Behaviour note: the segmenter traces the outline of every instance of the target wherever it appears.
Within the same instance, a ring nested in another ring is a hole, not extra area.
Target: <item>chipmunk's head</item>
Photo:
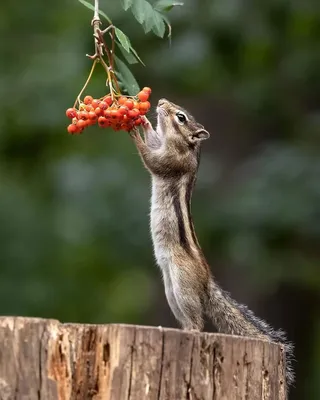
[[[157,108],[157,130],[159,134],[174,143],[180,146],[186,145],[186,147],[200,144],[201,141],[209,138],[210,134],[205,130],[203,126],[196,121],[193,116],[188,113],[185,109],[165,99],[160,99]]]

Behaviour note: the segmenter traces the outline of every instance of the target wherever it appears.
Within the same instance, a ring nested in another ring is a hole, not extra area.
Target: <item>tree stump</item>
[[[284,356],[280,347],[275,344],[253,339],[217,334],[187,332],[175,329],[116,324],[104,325],[72,324],[62,324],[55,320],[15,317],[0,317],[0,400],[89,400],[210,400],[286,400],[286,395],[284,371],[285,365]]]

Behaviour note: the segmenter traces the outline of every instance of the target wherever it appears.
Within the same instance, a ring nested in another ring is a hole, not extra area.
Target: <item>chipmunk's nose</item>
[[[158,107],[161,107],[167,103],[169,102],[164,98],[160,98],[162,99],[159,99],[158,103]]]

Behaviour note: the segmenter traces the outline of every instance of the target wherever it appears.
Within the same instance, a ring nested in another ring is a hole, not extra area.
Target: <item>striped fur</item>
[[[191,212],[191,199],[200,160],[200,146],[201,140],[208,138],[209,134],[204,130],[203,126],[197,123],[191,115],[181,108],[161,98],[158,105],[158,122],[156,131],[153,130],[151,124],[147,121],[144,127],[145,142],[137,132],[132,135],[146,168],[150,171],[152,178],[152,188],[150,224],[155,257],[162,272],[167,300],[173,313],[184,329],[191,330],[202,330],[204,317],[209,317],[220,332],[228,334],[253,337],[282,344],[287,360],[286,374],[288,386],[293,383],[294,377],[291,365],[293,346],[287,342],[283,332],[274,330],[262,320],[256,317],[246,306],[239,304],[220,288],[212,275],[195,233]],[[182,123],[177,117],[177,112],[183,112],[187,119]]]

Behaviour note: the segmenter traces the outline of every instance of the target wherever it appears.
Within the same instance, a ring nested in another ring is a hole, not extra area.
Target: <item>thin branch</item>
[[[98,32],[100,29],[101,21],[99,15],[99,0],[95,0],[94,12],[94,16],[92,22],[93,27],[94,31],[95,45],[95,57],[102,57],[103,55],[103,48],[101,43],[99,40],[99,36]]]

